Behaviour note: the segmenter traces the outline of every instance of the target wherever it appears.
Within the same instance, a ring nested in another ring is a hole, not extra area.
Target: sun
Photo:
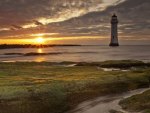
[[[46,41],[43,39],[45,38],[39,37],[35,39],[35,43],[38,44],[42,44]]]

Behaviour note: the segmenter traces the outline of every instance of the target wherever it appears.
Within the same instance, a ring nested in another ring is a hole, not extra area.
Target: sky
[[[111,17],[115,12],[118,17],[119,21],[118,29],[119,27],[119,39],[120,43],[125,44],[139,44],[141,45],[150,44],[150,1],[148,0],[0,0],[0,44],[12,44],[10,43],[17,44],[15,43],[24,44],[29,43],[33,44],[36,40],[35,39],[39,38],[43,38],[46,44],[99,44],[103,45],[104,44],[108,44],[110,40],[110,21]]]

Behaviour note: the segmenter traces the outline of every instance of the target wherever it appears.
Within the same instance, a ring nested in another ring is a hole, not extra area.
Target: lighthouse
[[[114,14],[111,19],[111,41],[109,45],[110,46],[119,46],[118,39],[118,20],[116,14]]]

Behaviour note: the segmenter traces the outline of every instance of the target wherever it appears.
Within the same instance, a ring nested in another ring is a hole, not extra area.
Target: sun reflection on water
[[[39,56],[35,58],[36,63],[37,62],[41,62],[45,61],[45,58],[43,56]],[[42,48],[38,48],[37,51],[37,53],[40,53],[38,54],[43,53],[43,49]]]
[[[45,58],[43,57],[38,57],[34,60],[37,62],[41,62],[45,61]]]
[[[43,53],[43,50],[40,48],[38,48],[37,52],[39,53]]]

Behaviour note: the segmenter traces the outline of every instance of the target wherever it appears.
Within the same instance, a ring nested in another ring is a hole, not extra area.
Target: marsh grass
[[[65,62],[57,63],[43,62],[39,63],[33,62],[26,62],[4,63],[0,63],[0,113],[49,113],[47,112],[54,113],[62,113],[74,107],[79,103],[85,100],[94,98],[103,95],[109,94],[120,93],[126,91],[144,87],[148,87],[150,83],[149,78],[150,69],[147,64],[139,61],[106,61],[108,62],[94,63],[75,63],[78,65],[71,67],[65,67],[64,65],[74,64],[74,62]],[[127,72],[123,72],[119,70],[117,71],[112,71],[108,72],[96,67],[112,67],[117,65],[117,67],[124,65],[122,64],[127,64],[122,68],[130,68],[134,66],[137,70],[131,70]]]

